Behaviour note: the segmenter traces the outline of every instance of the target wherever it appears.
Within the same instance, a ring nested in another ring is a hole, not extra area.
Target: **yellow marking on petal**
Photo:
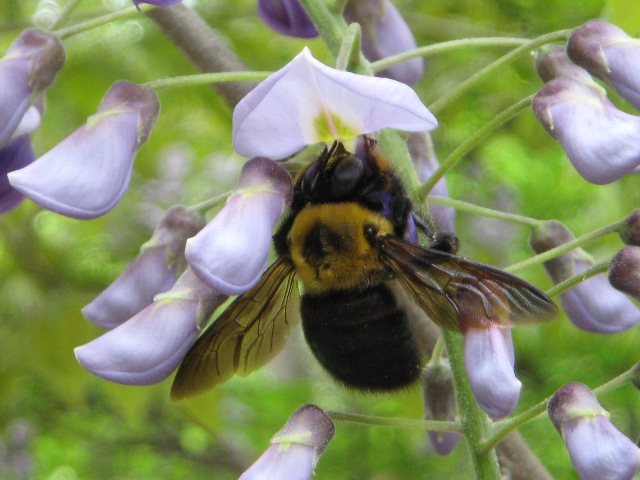
[[[323,108],[320,113],[316,117],[313,122],[315,134],[317,140],[325,143],[330,144],[335,140],[349,139],[355,137],[360,133],[357,128],[347,123],[340,117],[333,112]]]
[[[294,444],[299,444],[311,446],[313,447],[315,445],[313,441],[312,432],[309,430],[304,432],[292,433],[278,433],[271,439],[271,443],[276,443],[280,444],[280,447],[286,449],[289,445]]]

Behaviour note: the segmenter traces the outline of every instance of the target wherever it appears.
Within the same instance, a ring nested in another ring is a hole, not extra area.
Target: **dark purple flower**
[[[640,209],[636,210],[625,219],[625,223],[624,227],[620,231],[620,236],[623,242],[628,245],[640,246]]]
[[[640,247],[632,246],[628,246],[621,250],[613,257],[609,271],[609,280],[612,286],[618,290],[630,295],[639,300],[640,300]]]
[[[447,360],[442,359],[436,364],[429,363],[423,373],[423,399],[425,411],[425,420],[454,421],[457,416],[457,404],[452,373]],[[456,447],[461,437],[460,433],[428,431],[428,436],[435,452],[440,455],[446,456]]]
[[[63,66],[65,59],[65,52],[59,39],[53,34],[36,30],[26,30],[10,46],[4,57],[0,59],[0,125],[0,147],[6,144],[15,134],[16,129],[24,118],[26,113],[42,91],[52,83],[57,73]]]
[[[0,213],[4,213],[13,209],[19,205],[25,197],[10,185],[7,174],[12,171],[25,167],[35,160],[35,156],[31,147],[30,139],[28,135],[23,135],[10,142],[0,149]]]
[[[175,206],[168,210],[156,228],[151,239],[142,246],[139,255],[111,285],[82,310],[85,317],[97,325],[107,329],[114,328],[132,317],[152,302],[155,296],[170,289],[176,281],[178,272],[183,270],[186,265],[184,251],[186,240],[196,234],[205,224],[203,219],[191,213],[184,206]]]
[[[284,35],[301,38],[309,38],[316,37],[318,33],[315,26],[298,0],[258,0],[257,5],[258,14],[264,23],[270,28],[276,32]]]
[[[239,480],[307,480],[311,478],[315,466],[335,433],[335,426],[332,420],[321,409],[314,405],[305,405],[293,413],[285,425],[271,440],[271,445],[259,459],[246,471],[240,476]]]
[[[576,170],[589,182],[597,184],[610,183],[635,170],[640,164],[640,118],[617,109],[606,97],[602,90],[567,77],[558,77],[547,83],[535,96],[532,103],[534,114],[550,135],[559,141]]]
[[[136,385],[145,385],[157,383],[168,377],[177,367],[195,339],[199,328],[207,322],[217,307],[223,303],[227,297],[210,289],[188,268],[170,290],[155,297],[153,302],[130,319],[89,343],[75,349],[76,358],[81,365],[95,375],[117,383]]]
[[[544,82],[548,82],[557,77],[564,77],[571,78],[584,84],[596,86],[595,82],[591,76],[586,70],[572,62],[567,55],[565,47],[561,46],[547,46],[540,49],[536,52],[535,65],[536,72]]]
[[[97,113],[88,119],[87,123],[27,167],[9,173],[9,180],[13,187],[46,209],[75,218],[90,219],[103,215],[113,208],[125,193],[132,173],[133,160],[138,148],[146,141],[159,110],[159,102],[154,92],[127,81],[120,81],[113,85],[102,100]]]
[[[594,394],[587,386],[580,383],[569,383],[556,392],[548,403],[548,414],[554,425],[563,438],[575,469],[582,480],[631,480],[640,467],[640,449],[628,438],[621,433],[608,419],[608,412],[602,408]]]
[[[212,288],[228,295],[236,295],[244,292],[257,283],[263,272],[268,258],[273,228],[291,201],[293,193],[290,175],[278,163],[263,157],[256,157],[244,165],[236,192],[229,197],[226,204],[213,220],[196,235],[186,242],[186,258],[196,274]]]
[[[617,92],[634,106],[640,110],[640,40],[629,36],[620,28],[602,20],[592,20],[573,31],[567,43],[567,52],[572,61],[612,86]]]
[[[516,377],[514,371],[514,352],[510,329],[497,327],[485,329],[469,328],[465,333],[465,367],[472,392],[481,408],[490,416],[495,419],[506,417],[514,411],[518,403],[522,383]]]
[[[344,14],[346,20],[350,23],[360,23],[362,31],[362,49],[366,58],[371,61],[377,61],[393,55],[417,48],[416,40],[408,26],[398,11],[389,0],[350,0],[345,7]],[[409,85],[414,84],[422,78],[424,71],[424,63],[422,57],[416,57],[388,68],[377,73],[377,75],[394,79]]]

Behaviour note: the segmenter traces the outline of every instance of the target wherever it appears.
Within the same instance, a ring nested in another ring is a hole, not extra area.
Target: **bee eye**
[[[343,197],[351,194],[356,186],[362,178],[364,171],[364,165],[361,159],[353,155],[344,155],[336,164],[331,177],[331,195],[334,197]]]
[[[370,225],[366,225],[364,229],[364,235],[367,241],[369,242],[371,246],[374,246],[376,242],[376,238],[379,231],[377,227]]]

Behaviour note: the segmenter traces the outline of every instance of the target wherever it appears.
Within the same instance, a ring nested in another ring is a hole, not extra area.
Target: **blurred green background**
[[[170,380],[152,387],[120,386],[92,376],[76,363],[72,349],[102,334],[79,312],[126,267],[149,236],[158,215],[174,203],[193,204],[232,188],[243,161],[231,147],[231,112],[209,86],[160,91],[161,114],[151,136],[138,154],[129,191],[113,211],[94,221],[77,221],[44,211],[28,200],[0,220],[0,478],[54,480],[93,479],[233,479],[255,460],[295,408],[310,402],[323,408],[384,416],[422,418],[422,399],[419,387],[396,395],[365,396],[336,387],[313,360],[298,332],[274,363],[247,378],[237,378],[198,398],[175,403],[168,399]],[[483,142],[447,178],[452,197],[537,218],[562,220],[578,235],[622,218],[640,205],[638,177],[632,176],[607,186],[588,185],[572,168],[557,143],[550,138],[527,110]],[[47,94],[47,112],[33,142],[37,154],[44,153],[85,121],[96,109],[102,95],[116,79],[143,82],[197,71],[143,14],[65,40],[68,62]],[[596,16],[610,20],[637,37],[640,33],[640,10],[636,0],[567,2],[560,0],[395,0],[421,45],[472,36],[507,36],[532,37],[555,30],[575,27]],[[518,413],[542,399],[570,380],[596,387],[638,362],[638,328],[611,337],[580,332],[564,317],[551,325],[515,330],[517,374],[524,386]],[[337,433],[316,469],[318,479],[431,479],[472,478],[464,443],[445,459],[434,455],[424,433],[338,423]],[[253,70],[277,70],[308,44],[317,57],[330,62],[320,40],[303,41],[276,36],[256,18],[254,0],[195,0],[185,3],[195,8]],[[438,115],[440,126],[433,136],[439,158],[444,158],[465,138],[501,110],[543,85],[533,72],[533,57],[525,57],[473,88]],[[503,267],[530,256],[527,230],[519,227],[459,213],[455,222],[465,256]],[[507,50],[498,48],[471,48],[428,58],[425,76],[415,87],[427,105]],[[0,52],[4,51],[23,28],[45,24],[64,0],[0,0]],[[551,473],[558,479],[577,479],[559,435],[545,416],[520,429]],[[613,422],[635,442],[640,435],[638,393],[629,385],[601,399]],[[77,11],[77,21],[130,5],[130,0],[83,1]],[[597,260],[609,259],[623,244],[613,235],[586,247]],[[519,273],[543,289],[552,286],[541,266]]]

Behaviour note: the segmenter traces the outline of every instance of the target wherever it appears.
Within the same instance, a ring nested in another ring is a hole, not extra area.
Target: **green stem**
[[[345,35],[347,28],[346,22],[340,15],[336,14],[330,10],[325,0],[300,0],[300,2],[313,22],[333,57],[338,58],[342,44],[342,40]]]
[[[360,47],[361,35],[360,24],[354,23],[349,25],[346,34],[343,39],[341,49],[336,61],[336,69],[345,71],[359,64],[360,54]]]
[[[513,273],[531,266],[539,264],[559,256],[585,244],[590,241],[614,232],[618,230],[625,225],[626,218],[595,230],[556,247],[505,268],[506,271]]]
[[[463,48],[474,47],[516,47],[528,43],[531,39],[507,37],[481,37],[479,38],[468,38],[442,42],[409,50],[405,52],[387,57],[372,63],[371,66],[374,72],[380,71],[407,60],[417,57],[425,57]]]
[[[540,225],[542,221],[528,217],[523,216],[491,209],[448,197],[429,195],[426,200],[430,204],[452,207],[458,210],[472,214],[521,225],[527,227],[534,228]]]
[[[557,284],[548,290],[544,293],[550,297],[558,295],[587,279],[597,274],[607,271],[610,265],[610,260],[607,260],[591,267],[585,271],[579,274],[569,278]]]
[[[261,81],[268,77],[273,72],[259,71],[235,71],[233,72],[225,72],[198,74],[160,79],[146,83],[143,86],[152,90],[157,91],[170,88],[206,85],[213,83],[217,83],[239,81]]]
[[[455,99],[472,86],[495,73],[495,71],[513,61],[520,56],[527,54],[541,46],[555,41],[566,40],[572,31],[569,29],[558,31],[543,35],[523,44],[477,72],[448,93],[429,106],[430,111],[435,114],[443,109]]]
[[[144,5],[139,5],[140,11],[134,6],[117,11],[83,22],[71,26],[54,32],[59,38],[63,39],[110,23],[117,20],[120,20],[138,15],[142,12],[145,12],[157,7],[151,5],[143,4]]]
[[[431,356],[429,363],[434,365],[438,365],[442,363],[442,358],[444,351],[445,346],[443,337],[439,336],[432,351]]]
[[[461,422],[464,434],[466,437],[477,479],[482,480],[497,480],[501,478],[499,466],[496,453],[494,449],[483,451],[479,448],[483,440],[490,434],[491,422],[487,415],[479,407],[471,391],[464,366],[464,349],[461,334],[443,329],[443,337],[446,345],[455,385]]]
[[[70,15],[82,0],[70,0],[65,6],[58,17],[48,29],[52,31],[59,27],[63,23],[67,20]]]
[[[197,204],[187,207],[188,212],[200,213],[204,214],[209,210],[225,202],[229,196],[233,194],[233,191],[229,191],[212,198]]]
[[[463,142],[442,162],[440,166],[424,184],[420,188],[418,192],[419,199],[424,200],[440,179],[468,152],[504,123],[529,106],[531,102],[532,95],[517,102],[498,114],[469,137]]]
[[[330,411],[325,411],[333,420],[358,424],[407,429],[423,431],[429,430],[433,431],[463,433],[462,426],[458,423],[454,422],[425,420],[404,419],[380,417],[356,414],[346,412]]]

